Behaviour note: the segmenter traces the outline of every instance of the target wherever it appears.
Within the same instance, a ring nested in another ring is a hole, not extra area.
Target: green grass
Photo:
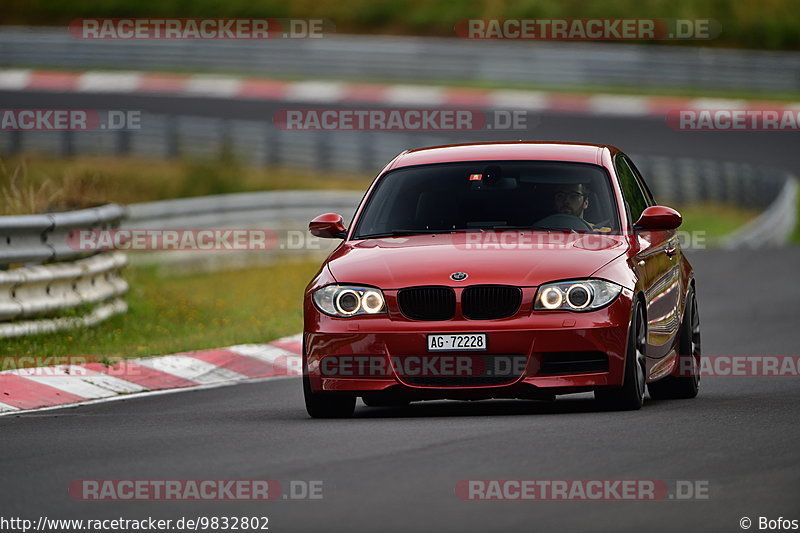
[[[228,0],[224,3],[213,0],[54,0],[34,2],[30,0],[4,0],[3,17],[5,24],[66,24],[73,19],[83,17],[206,17],[307,18],[332,20],[338,33],[395,34],[454,36],[453,26],[463,18],[650,18],[713,19],[721,25],[722,33],[718,38],[708,41],[681,41],[682,45],[722,46],[747,48],[800,49],[800,19],[796,0],[763,0],[759,2],[727,0],[596,0],[589,2],[581,0],[452,0],[437,2],[422,0],[300,0],[289,2],[282,0]]]
[[[697,204],[693,205],[676,207],[683,217],[683,222],[679,230],[686,232],[704,232],[705,243],[712,246],[722,237],[732,232],[756,217],[760,212],[756,209],[748,209],[716,204]]]
[[[315,173],[279,168],[253,168],[241,166],[229,158],[202,160],[167,161],[138,158],[124,158],[83,156],[70,159],[52,158],[40,156],[25,156],[0,161],[0,215],[27,214],[75,209],[113,202],[125,204],[175,198],[239,192],[294,189],[341,189],[364,190],[374,176],[337,173]]]
[[[155,268],[128,268],[124,274],[132,287],[125,298],[129,306],[128,313],[115,316],[95,327],[45,335],[5,339],[0,347],[1,369],[11,368],[18,357],[76,356],[90,356],[95,360],[137,357],[172,353],[244,343],[262,343],[283,336],[295,334],[302,330],[302,296],[304,288],[318,270],[320,262],[286,262],[265,267],[228,272],[208,273],[179,277],[162,278]]]
[[[798,195],[797,199],[796,224],[793,233],[790,238],[790,242],[796,244],[800,244],[800,195]]]

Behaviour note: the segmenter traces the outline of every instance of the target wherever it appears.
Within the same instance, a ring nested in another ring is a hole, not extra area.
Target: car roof
[[[582,143],[518,141],[470,143],[437,146],[411,150],[402,153],[393,162],[391,169],[417,165],[465,161],[506,160],[538,160],[561,161],[601,164],[601,155],[606,148],[613,154],[620,151],[614,146]]]

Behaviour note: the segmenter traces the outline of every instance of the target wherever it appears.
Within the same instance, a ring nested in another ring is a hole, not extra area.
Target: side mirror
[[[671,208],[664,206],[652,206],[645,209],[642,213],[639,219],[634,225],[638,228],[648,230],[670,230],[678,228],[682,222],[682,218],[679,212]]]
[[[336,238],[345,239],[347,231],[343,223],[343,217],[335,213],[327,213],[318,216],[309,223],[309,230],[312,235],[323,238]]]

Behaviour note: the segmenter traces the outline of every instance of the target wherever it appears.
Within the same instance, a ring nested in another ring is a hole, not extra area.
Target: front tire
[[[671,375],[648,385],[649,394],[652,399],[660,400],[671,399],[688,399],[696,397],[699,391],[700,374],[698,364],[701,355],[700,334],[700,325],[696,299],[693,289],[689,294],[680,333],[679,346],[679,353],[676,364],[680,375]],[[690,375],[685,375],[687,369]]]
[[[645,351],[647,335],[647,328],[642,307],[637,299],[634,305],[628,339],[623,385],[619,387],[596,389],[594,393],[596,401],[604,408],[608,410],[638,410],[643,406],[646,383],[646,358]]]
[[[348,418],[352,416],[354,412],[356,400],[355,396],[332,394],[319,394],[312,391],[309,376],[305,372],[302,378],[306,409],[309,415],[313,418]]]

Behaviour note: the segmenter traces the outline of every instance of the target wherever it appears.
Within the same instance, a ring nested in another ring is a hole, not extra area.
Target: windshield
[[[619,231],[619,222],[608,175],[601,166],[580,163],[515,161],[480,161],[424,165],[397,169],[383,176],[370,196],[356,224],[353,239],[420,233],[439,233],[455,231],[521,229],[608,233]]]

